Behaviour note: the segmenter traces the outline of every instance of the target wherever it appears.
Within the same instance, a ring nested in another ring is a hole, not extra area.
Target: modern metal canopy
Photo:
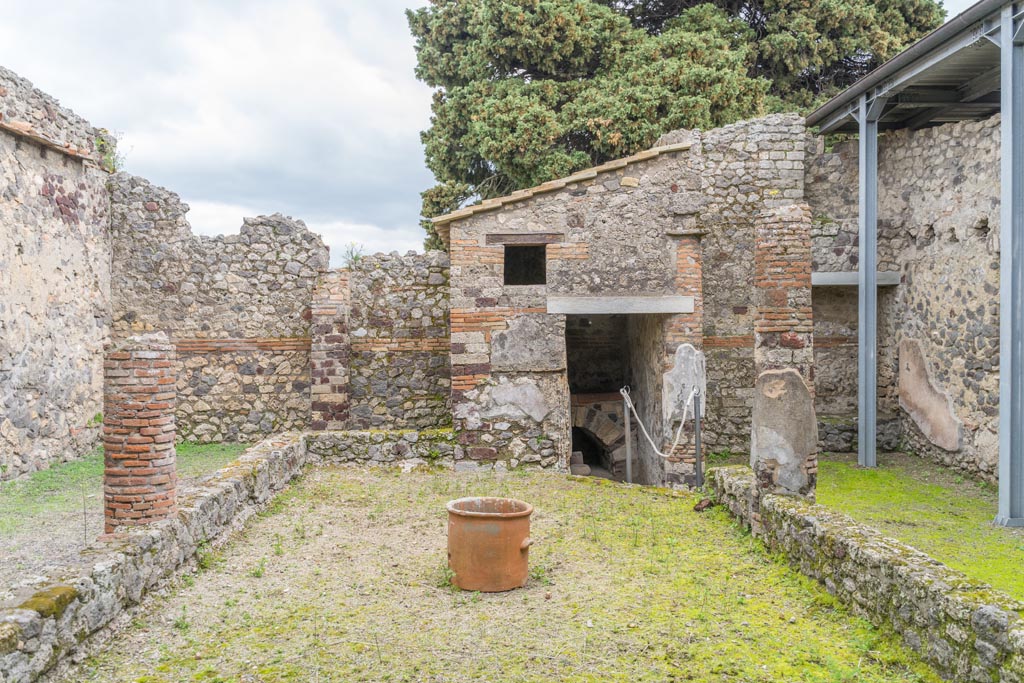
[[[1003,0],[981,0],[819,108],[806,119],[809,126],[817,126],[820,133],[856,131],[859,135],[859,242],[861,251],[858,266],[859,315],[858,460],[862,466],[876,466],[877,364],[877,143],[879,130],[906,128],[915,129],[948,122],[981,119],[1001,111],[1000,349],[999,504],[996,523],[1005,526],[1024,526],[1024,29],[1024,4]]]

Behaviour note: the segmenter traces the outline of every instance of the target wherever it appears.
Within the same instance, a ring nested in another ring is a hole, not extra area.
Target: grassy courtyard
[[[900,453],[888,453],[879,455],[879,467],[872,470],[856,467],[856,455],[827,455],[820,459],[817,502],[842,511],[890,536],[909,544],[967,575],[986,582],[1018,599],[1024,600],[1024,530],[993,527],[992,522],[997,510],[997,490],[991,485],[978,482],[916,456]]]
[[[25,478],[0,484],[0,605],[10,596],[9,591],[17,582],[26,581],[31,585],[35,578],[76,553],[103,531],[103,456],[101,449],[85,457],[38,472]],[[190,480],[215,471],[235,459],[249,444],[181,444],[177,445],[178,471],[184,487]]]
[[[720,510],[696,514],[692,497],[533,472],[487,475],[326,468],[311,470],[221,551],[200,557],[200,569],[183,577],[174,592],[153,598],[108,648],[76,671],[72,680],[162,682],[197,681],[751,681],[932,681],[939,680],[895,640],[842,610],[822,589],[770,558]],[[511,495],[534,503],[530,579],[526,588],[502,594],[461,593],[448,586],[445,501],[465,495]]]

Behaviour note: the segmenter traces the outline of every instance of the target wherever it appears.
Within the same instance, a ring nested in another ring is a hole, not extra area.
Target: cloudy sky
[[[196,233],[238,232],[242,217],[277,212],[300,218],[326,238],[336,262],[344,245],[355,241],[371,251],[422,249],[422,232],[418,226],[419,192],[431,184],[418,134],[429,124],[430,90],[414,78],[415,55],[404,15],[405,8],[426,4],[413,0],[51,0],[42,6],[30,0],[0,0],[0,61],[95,124],[119,133],[127,170],[178,192],[192,207],[188,217]],[[970,0],[946,2],[950,17],[970,5]]]

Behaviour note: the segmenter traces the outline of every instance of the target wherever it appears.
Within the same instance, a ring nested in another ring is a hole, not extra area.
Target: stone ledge
[[[766,494],[760,501],[760,533],[769,549],[784,553],[794,567],[818,581],[856,613],[879,625],[891,626],[913,650],[945,677],[958,681],[1024,682],[1024,604],[939,562],[917,550],[854,521],[851,517],[793,497]],[[744,525],[750,527],[753,474],[746,466],[709,469],[708,481],[716,496]]]

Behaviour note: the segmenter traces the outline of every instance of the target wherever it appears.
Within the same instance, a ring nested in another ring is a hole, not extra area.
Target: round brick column
[[[104,413],[103,434],[105,457],[104,487],[105,531],[111,534],[117,527],[142,525],[168,517],[176,512],[176,465],[174,412],[176,397],[173,347],[164,333],[132,337],[109,347],[105,357]]]

